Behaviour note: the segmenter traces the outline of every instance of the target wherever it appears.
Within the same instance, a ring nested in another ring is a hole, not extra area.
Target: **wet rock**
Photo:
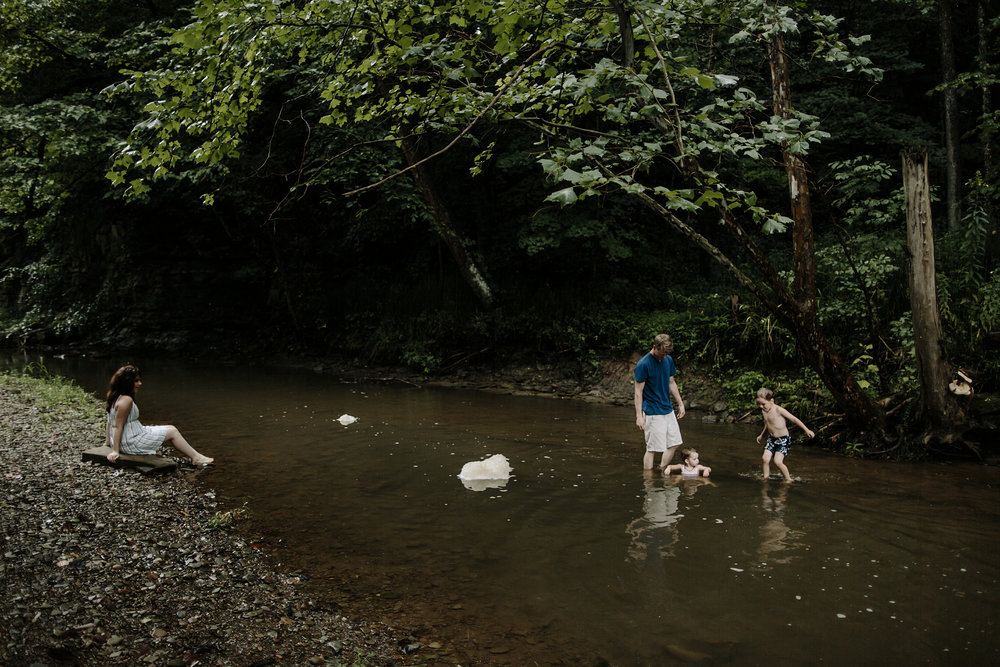
[[[400,651],[404,654],[410,654],[415,653],[421,649],[422,645],[418,642],[404,642],[400,644]]]

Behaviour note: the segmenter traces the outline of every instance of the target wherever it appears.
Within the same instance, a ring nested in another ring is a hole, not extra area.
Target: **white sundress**
[[[147,455],[156,454],[166,439],[168,427],[159,425],[145,426],[140,423],[138,405],[133,401],[132,407],[124,425],[120,446],[120,453],[134,455]],[[113,434],[116,418],[117,407],[115,403],[108,412],[108,431],[107,446],[113,449]]]

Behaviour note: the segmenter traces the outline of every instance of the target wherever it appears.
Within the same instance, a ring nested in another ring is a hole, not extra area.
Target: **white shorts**
[[[645,425],[644,432],[647,452],[664,452],[669,448],[680,446],[683,443],[675,411],[665,415],[645,415]]]

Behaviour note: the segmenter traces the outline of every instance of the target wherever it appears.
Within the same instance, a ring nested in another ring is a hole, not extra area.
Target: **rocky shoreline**
[[[0,375],[0,510],[3,522],[0,531],[0,663],[11,667],[53,665],[399,665],[434,662],[437,643],[375,621],[349,619],[310,600],[296,574],[284,572],[237,531],[227,529],[237,516],[221,510],[209,485],[211,472],[182,465],[177,472],[151,476],[81,461],[82,451],[103,437],[101,407],[80,389],[29,378]],[[207,476],[192,485],[192,476]]]

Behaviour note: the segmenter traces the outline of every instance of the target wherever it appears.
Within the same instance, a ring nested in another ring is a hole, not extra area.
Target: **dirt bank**
[[[155,477],[80,461],[82,450],[101,441],[103,426],[101,407],[81,391],[63,387],[56,391],[41,381],[0,375],[0,507],[3,511],[0,532],[0,665],[207,665],[412,664],[446,659],[447,647],[375,621],[350,619],[317,605],[303,594],[299,577],[280,568],[236,531],[220,529],[233,516],[219,513],[211,486],[212,469],[196,470],[185,465],[177,472]]]

